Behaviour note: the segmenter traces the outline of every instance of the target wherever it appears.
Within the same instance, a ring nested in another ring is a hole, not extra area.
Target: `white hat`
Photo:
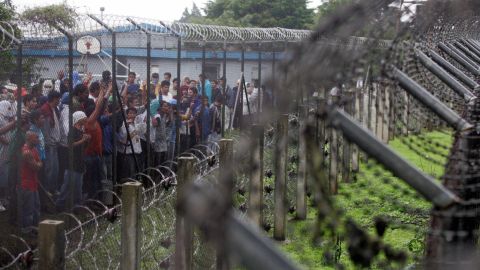
[[[74,112],[72,116],[73,118],[73,125],[77,124],[80,120],[85,119],[87,118],[86,114],[82,111],[77,111],[75,112]]]
[[[46,80],[43,82],[42,89],[42,95],[47,96],[53,89],[53,82],[50,80]]]

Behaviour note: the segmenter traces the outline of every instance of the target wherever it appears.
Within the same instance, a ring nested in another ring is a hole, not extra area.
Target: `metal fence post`
[[[227,60],[227,47],[226,43],[224,43],[223,52],[223,68],[222,66],[223,74],[223,86],[222,84],[224,100],[223,101],[221,114],[222,120],[222,126],[221,133],[222,139],[225,135],[225,127],[226,119],[225,121],[226,113],[226,107],[227,99],[226,101],[227,87],[227,76],[226,72]]]
[[[39,255],[39,270],[60,270],[65,269],[65,225],[63,221],[49,220],[45,220],[39,223],[38,247]]]
[[[259,125],[252,125],[252,131],[250,165],[250,188],[248,206],[248,216],[252,222],[258,226],[262,226],[263,220],[263,159],[264,137],[264,130],[263,126]]]
[[[306,125],[308,114],[308,106],[299,106],[299,122],[300,126],[299,131],[298,156],[298,174],[296,190],[296,218],[300,220],[306,219],[307,213],[307,198],[306,194],[307,188],[307,165],[306,167],[307,160],[305,136],[303,135]]]
[[[68,87],[69,97],[69,114],[68,119],[69,125],[68,123],[69,130],[73,130],[73,89],[74,91],[73,82],[73,47],[74,47],[73,43],[75,38],[74,34],[62,28],[57,25],[51,25],[55,28],[60,32],[67,37],[68,41],[68,66],[69,72],[68,70],[69,78],[70,82]],[[68,137],[68,151],[69,159],[68,170],[72,171],[74,166],[73,161],[74,156],[73,149],[73,133],[69,132]],[[74,206],[73,196],[67,199],[66,204],[66,209],[72,209]],[[70,188],[70,194],[73,194],[73,190],[74,186],[72,185],[68,188]],[[69,173],[69,181],[72,182],[72,174]]]
[[[286,222],[286,201],[287,203],[286,194],[287,166],[288,158],[288,114],[282,114],[277,121],[277,128],[275,152],[274,156],[275,162],[275,176],[274,199],[274,239],[279,240],[285,240]]]
[[[188,270],[192,268],[193,246],[193,237],[192,226],[187,222],[185,217],[180,213],[177,207],[176,218],[176,229],[175,264],[175,269],[182,270]],[[194,173],[195,158],[191,157],[180,157],[178,160],[177,189],[177,206],[180,201],[187,196],[186,191],[186,186],[193,181]]]
[[[182,99],[181,90],[181,82],[183,81],[181,78],[181,59],[182,45],[182,41],[181,34],[174,30],[169,26],[162,21],[159,22],[163,26],[177,38],[177,79],[178,77],[177,86],[177,95],[176,112],[177,110],[175,122],[176,126],[175,125],[176,130],[175,145],[175,156],[179,155],[181,150],[180,131],[181,122],[180,111],[180,103]]]
[[[234,186],[233,161],[233,140],[229,139],[221,139],[219,142],[220,149],[219,154],[219,188],[221,191],[221,193],[224,197],[224,203],[230,207],[233,203],[233,198],[232,198]],[[230,269],[228,258],[227,250],[225,245],[225,241],[221,241],[221,242],[217,244],[217,249],[216,254],[217,258],[216,262],[218,270],[225,270]],[[225,231],[223,226],[221,226],[222,231],[219,232],[222,240],[226,239]]]
[[[142,184],[137,182],[128,182],[122,185],[122,216],[121,239],[121,260],[120,265],[122,270],[131,270],[140,269],[141,247],[141,220],[143,197]]]
[[[259,97],[258,100],[257,119],[258,122],[261,123],[261,118],[260,116],[262,111],[263,105],[263,97],[264,93],[262,87],[262,58],[261,43],[259,44],[258,61],[258,93]]]
[[[146,46],[147,51],[146,68],[147,75],[146,76],[147,83],[146,96],[146,100],[147,104],[150,104],[151,82],[150,80],[151,74],[150,75],[151,69],[151,32],[141,25],[136,22],[131,18],[127,18],[127,20],[142,32],[146,34],[147,38],[147,42]],[[145,134],[146,140],[146,160],[145,167],[149,167],[151,164],[151,142],[150,138],[151,126],[151,117],[150,106],[146,106],[147,115],[146,116],[146,136]],[[134,151],[131,152],[134,153]]]

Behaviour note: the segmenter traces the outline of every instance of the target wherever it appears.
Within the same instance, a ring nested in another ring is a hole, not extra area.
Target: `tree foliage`
[[[203,23],[201,22],[205,19],[204,18],[201,12],[201,11],[195,3],[194,2],[191,11],[188,10],[188,8],[185,8],[185,9],[180,20],[179,19],[180,22],[191,23]]]
[[[189,22],[194,22],[208,24],[216,24],[232,26],[257,27],[281,27],[295,29],[305,29],[311,27],[313,22],[314,14],[313,10],[307,7],[308,0],[210,0],[204,8],[205,16],[196,17]],[[193,16],[193,8],[191,14]]]
[[[317,19],[330,14],[340,7],[344,6],[348,4],[352,3],[352,0],[329,0],[318,6],[317,11]]]
[[[21,19],[28,21],[42,24],[53,25],[57,25],[66,28],[71,28],[75,27],[78,16],[74,8],[68,6],[65,1],[64,3],[54,4],[46,6],[31,8],[27,8],[20,16]]]

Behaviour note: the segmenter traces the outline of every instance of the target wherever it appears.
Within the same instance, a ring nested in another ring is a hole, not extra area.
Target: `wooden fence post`
[[[188,270],[192,269],[193,246],[192,248],[193,240],[193,234],[192,227],[186,220],[179,211],[177,206],[176,214],[176,222],[175,226],[176,234],[175,259],[175,269],[182,270]],[[177,184],[176,190],[177,194],[176,201],[177,199],[177,204],[188,195],[185,190],[188,184],[192,182],[194,178],[194,172],[195,158],[191,157],[179,157],[178,161]]]
[[[274,239],[283,241],[285,240],[286,220],[287,211],[286,210],[286,188],[288,153],[288,114],[282,114],[277,121],[277,129],[274,160],[275,158],[275,176],[274,199],[275,203],[274,212]]]
[[[264,130],[263,126],[259,125],[252,125],[252,142],[250,162],[250,166],[251,170],[250,175],[250,190],[249,195],[248,216],[252,222],[258,226],[262,226],[263,222],[263,161],[264,139]]]
[[[233,161],[233,139],[221,139],[219,142],[220,149],[219,154],[219,180],[218,186],[222,194],[226,197],[224,203],[230,207],[233,203],[233,198],[232,200],[234,186]],[[222,241],[217,244],[216,257],[217,255],[216,264],[216,270],[226,270],[230,269],[227,251],[225,244],[225,230],[222,229],[222,231],[218,232],[221,236]]]
[[[141,249],[141,239],[142,241],[141,228],[142,225],[141,220],[143,196],[142,184],[137,182],[128,182],[122,185],[122,215],[121,238],[121,260],[120,265],[122,270],[131,270],[140,269]]]
[[[65,269],[65,225],[63,221],[49,220],[45,220],[39,223],[38,247],[39,255],[39,270],[61,270]]]
[[[300,126],[299,130],[298,157],[298,173],[296,191],[296,218],[300,220],[306,219],[307,213],[307,198],[306,194],[307,186],[307,173],[306,162],[307,162],[305,137],[303,134],[305,128],[308,115],[308,110],[307,106],[303,106],[299,108],[299,122]]]

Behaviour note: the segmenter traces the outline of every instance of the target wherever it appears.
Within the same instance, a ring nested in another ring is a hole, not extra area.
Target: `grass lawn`
[[[335,198],[335,205],[344,210],[344,220],[350,218],[354,220],[356,224],[367,231],[372,238],[376,238],[375,217],[381,217],[388,222],[388,226],[383,237],[383,243],[387,244],[396,250],[403,251],[407,256],[406,262],[402,265],[396,264],[387,264],[386,256],[382,252],[375,260],[371,268],[375,269],[398,268],[414,264],[421,258],[424,250],[424,240],[426,231],[428,227],[430,204],[420,197],[409,187],[373,161],[366,163],[361,163],[360,172],[356,175],[357,181],[351,184],[340,183],[339,193]],[[335,255],[339,266],[348,269],[361,269],[360,267],[354,266],[349,257],[344,229],[338,228],[339,236],[334,238],[326,236],[324,242],[314,244],[312,239],[316,218],[316,210],[310,206],[307,221],[296,221],[292,219],[288,222],[287,240],[279,245],[295,261],[306,269],[333,269],[335,264],[328,263],[325,254]],[[390,142],[390,146],[399,154],[423,171],[438,178],[443,174],[443,167],[453,138],[449,132],[432,132],[406,138],[398,138]]]

